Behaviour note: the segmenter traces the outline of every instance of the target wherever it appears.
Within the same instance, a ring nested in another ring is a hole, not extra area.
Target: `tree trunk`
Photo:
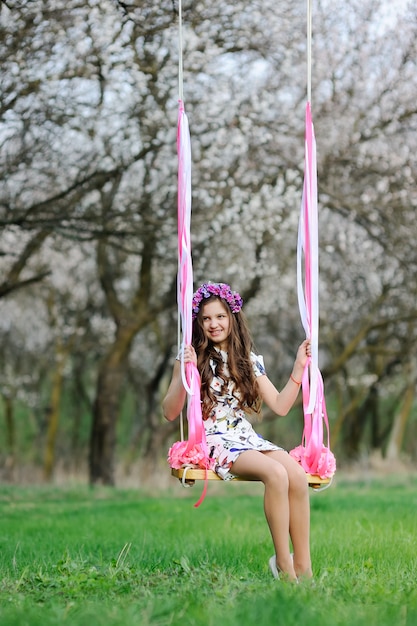
[[[144,238],[138,275],[138,287],[128,306],[120,301],[115,284],[117,274],[106,241],[99,240],[97,248],[97,264],[98,274],[109,310],[117,328],[115,340],[99,370],[95,401],[93,411],[93,420],[90,443],[90,454],[89,463],[91,484],[114,485],[114,454],[116,439],[116,426],[120,408],[121,393],[125,378],[131,345],[137,333],[156,318],[158,312],[163,311],[174,299],[175,290],[165,295],[156,307],[151,308],[150,303],[152,291],[152,264],[155,254],[156,246],[154,230],[150,229],[148,235]],[[113,182],[112,188],[102,195],[104,217],[111,207],[121,179]],[[147,198],[142,196],[142,217],[151,210]]]
[[[355,459],[358,457],[363,436],[368,420],[370,420],[371,426],[371,447],[375,448],[380,436],[378,436],[379,422],[378,391],[376,385],[372,385],[368,390],[368,394],[361,406],[354,409],[346,416],[345,425],[345,435],[344,442],[345,448],[348,458]]]
[[[55,455],[56,439],[59,421],[63,382],[65,365],[68,357],[68,349],[62,344],[58,342],[57,349],[57,357],[52,380],[52,385],[47,427],[45,452],[44,463],[44,477],[46,481],[50,481],[52,477],[55,461]]]
[[[386,458],[391,461],[397,461],[399,460],[405,433],[406,425],[412,410],[415,394],[415,383],[414,379],[411,379],[408,384],[404,396],[404,400],[400,408],[395,415],[386,453]]]
[[[6,441],[7,443],[7,456],[5,464],[5,478],[12,481],[14,472],[16,458],[15,455],[15,435],[16,431],[15,427],[13,398],[10,395],[2,394],[5,410]]]
[[[72,383],[71,403],[73,416],[71,422],[72,422],[71,439],[71,465],[73,469],[79,468],[84,456],[84,452],[81,445],[81,429],[83,412],[86,408],[90,416],[93,411],[92,403],[85,386],[83,378],[85,363],[83,359],[76,359],[75,363],[73,358]]]
[[[90,443],[89,467],[91,484],[114,485],[114,454],[116,439],[116,425],[120,410],[122,388],[124,383],[128,357],[131,343],[138,329],[131,327],[118,331],[116,339],[107,356],[102,363],[99,370],[96,394],[93,410],[93,420]]]
[[[332,428],[331,437],[333,445],[337,444],[343,438],[342,433],[345,422],[352,413],[356,413],[363,402],[367,394],[367,388],[349,389],[349,394],[351,398],[348,403],[346,399],[343,390],[339,387],[337,391],[338,405],[336,412],[337,416]],[[345,380],[344,382],[347,388],[347,384]]]

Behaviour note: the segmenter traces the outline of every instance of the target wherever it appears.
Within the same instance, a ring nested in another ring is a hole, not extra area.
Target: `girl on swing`
[[[310,340],[306,340],[299,346],[291,374],[284,388],[280,393],[266,375],[262,357],[254,354],[251,336],[242,310],[242,297],[225,283],[207,283],[200,286],[193,296],[193,345],[184,346],[184,362],[194,362],[201,376],[201,393],[202,411],[209,454],[214,461],[214,470],[224,481],[239,476],[264,482],[264,510],[276,553],[269,559],[269,567],[275,578],[283,577],[292,581],[312,577],[309,538],[310,516],[308,484],[304,470],[285,450],[264,439],[254,431],[246,416],[251,413],[259,414],[262,401],[277,415],[286,416],[298,396],[304,368],[311,354]],[[174,367],[172,379],[163,403],[164,416],[171,422],[182,412],[187,394],[181,380],[180,363],[177,359]],[[293,555],[289,551],[289,537],[292,543]]]

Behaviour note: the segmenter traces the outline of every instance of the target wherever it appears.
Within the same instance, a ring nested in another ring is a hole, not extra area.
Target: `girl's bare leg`
[[[294,553],[294,567],[298,577],[303,577],[310,578],[312,574],[310,550],[310,513],[309,490],[308,483],[305,472],[297,462],[284,451],[272,451],[264,454],[280,463],[286,469],[289,483],[288,500],[289,498],[290,520],[289,531]]]
[[[264,510],[274,544],[278,568],[292,580],[297,576],[312,577],[309,543],[309,527],[310,519],[308,485],[304,470],[284,451],[276,451],[265,453],[257,451],[246,451],[239,456],[232,468],[232,472],[237,475],[260,479],[265,484]],[[294,560],[290,557],[289,536],[291,537],[294,553]]]

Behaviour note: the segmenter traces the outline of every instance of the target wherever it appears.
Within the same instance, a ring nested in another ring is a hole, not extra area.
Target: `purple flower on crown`
[[[218,297],[227,302],[232,312],[236,313],[240,311],[243,304],[243,300],[239,293],[233,292],[228,284],[222,283],[203,283],[193,295],[192,306],[192,318],[195,319],[200,309],[201,304],[203,300],[213,295]]]

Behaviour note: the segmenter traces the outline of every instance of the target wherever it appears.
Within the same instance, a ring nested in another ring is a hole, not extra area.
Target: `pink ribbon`
[[[298,233],[297,256],[297,292],[301,320],[307,337],[311,338],[311,356],[303,374],[302,383],[304,418],[304,427],[302,444],[290,452],[301,464],[306,472],[325,478],[331,477],[335,473],[336,465],[334,456],[330,449],[330,441],[329,428],[322,376],[318,366],[318,345],[319,309],[318,286],[318,223],[316,146],[310,102],[307,102],[305,120],[305,160],[304,181]],[[327,447],[323,442],[323,421],[327,430]]]
[[[181,371],[182,381],[188,396],[187,408],[188,438],[184,452],[185,458],[196,445],[202,452],[202,457],[199,462],[200,467],[206,469],[206,477],[203,492],[199,500],[194,506],[198,507],[204,499],[207,491],[208,476],[207,471],[211,464],[208,453],[205,431],[203,423],[201,407],[201,382],[199,373],[195,364],[191,363],[184,364],[183,354],[185,345],[190,345],[192,341],[192,312],[193,276],[190,229],[191,219],[191,146],[188,120],[182,100],[179,101],[177,136],[178,170],[178,266],[177,289],[178,308],[182,332],[181,355]]]

